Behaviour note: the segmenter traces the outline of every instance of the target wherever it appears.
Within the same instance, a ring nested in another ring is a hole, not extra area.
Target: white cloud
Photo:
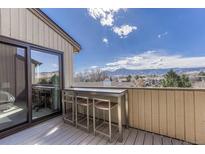
[[[102,41],[103,43],[108,44],[109,43],[107,38],[103,38]]]
[[[168,32],[163,32],[165,33],[158,34],[157,37],[160,38],[164,37],[164,36],[168,35]]]
[[[118,36],[119,34],[120,38],[126,38],[128,35],[129,34],[135,30],[137,30],[137,27],[135,26],[125,25],[121,25],[123,26],[117,27],[118,26],[113,27],[113,32],[115,32]]]
[[[91,65],[90,69],[95,69],[100,67],[98,66],[94,66],[96,65],[92,66]]]
[[[89,10],[88,8],[88,13],[93,19],[98,20],[99,20],[102,26],[111,26],[109,27],[113,26],[114,20],[114,15],[121,9],[117,8],[113,9],[107,8],[108,9],[104,8],[90,8]]]
[[[89,8],[91,9],[86,9],[88,10],[88,14],[94,19],[98,21],[99,21],[102,26],[107,26],[111,28],[113,32],[120,36],[120,38],[125,38],[132,32],[138,28],[136,26],[124,25],[123,25],[119,27],[114,25],[115,17],[116,14],[121,10],[127,11],[126,10],[128,9],[124,9],[114,8],[115,9],[107,8]],[[105,41],[104,43],[106,43]]]
[[[57,68],[58,68],[58,64],[52,64],[52,67]]]
[[[114,71],[114,70],[122,68],[131,69],[141,70],[146,69],[152,69],[171,68],[188,68],[201,67],[205,67],[205,57],[186,57],[179,55],[168,55],[164,53],[157,51],[147,51],[143,53],[135,55],[136,56],[125,57],[110,63],[107,63],[106,66],[102,67],[103,70],[109,70]]]

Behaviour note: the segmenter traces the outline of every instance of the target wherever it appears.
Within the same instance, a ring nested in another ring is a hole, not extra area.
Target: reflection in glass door
[[[26,77],[26,50],[23,48],[21,48],[14,46],[6,44],[0,43],[0,132],[23,123],[28,122],[27,94]]]
[[[31,50],[31,58],[32,88],[32,120],[36,119],[59,112],[60,110],[60,81],[61,77],[60,72],[60,55],[55,53],[51,53],[34,50]]]

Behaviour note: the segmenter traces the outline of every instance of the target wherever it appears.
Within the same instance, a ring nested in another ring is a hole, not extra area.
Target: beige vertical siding
[[[159,127],[160,131],[159,129],[160,134],[165,135],[167,135],[167,104],[166,91],[162,90],[159,90],[158,101],[159,99],[159,114],[158,112],[159,116],[159,123],[160,123]]]
[[[158,90],[154,91],[152,89],[151,104],[152,102],[151,111],[152,109],[151,113],[152,127],[152,131],[156,133],[159,133],[160,129],[159,128],[159,96],[158,98],[159,94]]]
[[[174,94],[174,91],[170,90],[168,90],[167,93],[167,135],[173,137],[175,137],[175,105],[174,96],[175,98]]]
[[[187,141],[195,143],[196,138],[195,131],[195,106],[194,95],[194,91],[184,91],[184,101],[185,109],[184,107],[185,111],[184,110],[185,114],[185,131],[184,129],[185,138]]]
[[[27,18],[26,9],[19,9],[19,39],[22,40],[27,40],[26,33],[27,35]]]
[[[72,84],[73,78],[73,61],[72,57],[73,49],[72,45],[67,41],[56,31],[49,26],[46,22],[42,20],[34,14],[28,9],[7,9],[1,8],[0,11],[0,35],[1,35],[13,38],[27,42],[57,50],[62,51],[63,51],[65,56],[64,59],[64,74],[65,72],[64,82],[66,86],[70,86]]]
[[[175,91],[175,132],[177,137],[183,140],[184,140],[185,134],[185,107],[184,102],[185,104],[184,99],[184,91]]]
[[[194,96],[195,100],[195,127],[196,125],[195,131],[196,139],[196,143],[203,144],[205,144],[205,92],[203,91],[197,91],[193,92],[195,93],[195,98]]]
[[[133,97],[129,99],[129,118],[130,126],[148,131],[153,132],[183,140],[193,143],[200,144],[205,144],[205,90],[192,90],[180,89],[182,90],[176,89],[149,89],[143,88],[145,89],[129,89],[129,97]]]
[[[8,36],[8,37],[11,36],[11,21],[10,23],[11,19],[10,21],[11,15],[11,9],[1,8],[1,23],[0,21],[1,27],[1,35]]]
[[[19,34],[20,29],[19,20],[19,16],[20,18],[19,13],[19,9],[13,8],[14,9],[10,9],[10,11],[11,15],[10,13],[11,19],[10,20],[11,24],[10,22],[11,26],[11,31],[10,34],[11,32],[11,37],[17,39],[20,37]]]

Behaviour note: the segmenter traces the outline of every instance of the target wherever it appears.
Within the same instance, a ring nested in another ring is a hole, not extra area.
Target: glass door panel
[[[60,55],[52,53],[44,52],[35,50],[31,50],[31,58],[32,88],[32,119],[36,119],[55,113],[60,111],[60,78],[61,80],[60,71]]]
[[[23,123],[28,122],[28,110],[26,80],[26,53],[24,48],[20,48],[18,47],[0,43],[0,132],[7,129]]]

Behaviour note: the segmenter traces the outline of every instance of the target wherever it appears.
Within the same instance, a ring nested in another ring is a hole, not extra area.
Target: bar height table
[[[121,143],[123,139],[122,122],[122,96],[126,97],[125,98],[125,124],[127,129],[129,124],[128,121],[128,90],[126,89],[120,89],[96,88],[66,88],[63,90],[66,90],[73,91],[75,96],[79,95],[77,94],[98,95],[105,96],[116,97],[117,99],[118,107],[118,116],[119,134],[119,140]],[[64,109],[63,110],[64,112]]]

